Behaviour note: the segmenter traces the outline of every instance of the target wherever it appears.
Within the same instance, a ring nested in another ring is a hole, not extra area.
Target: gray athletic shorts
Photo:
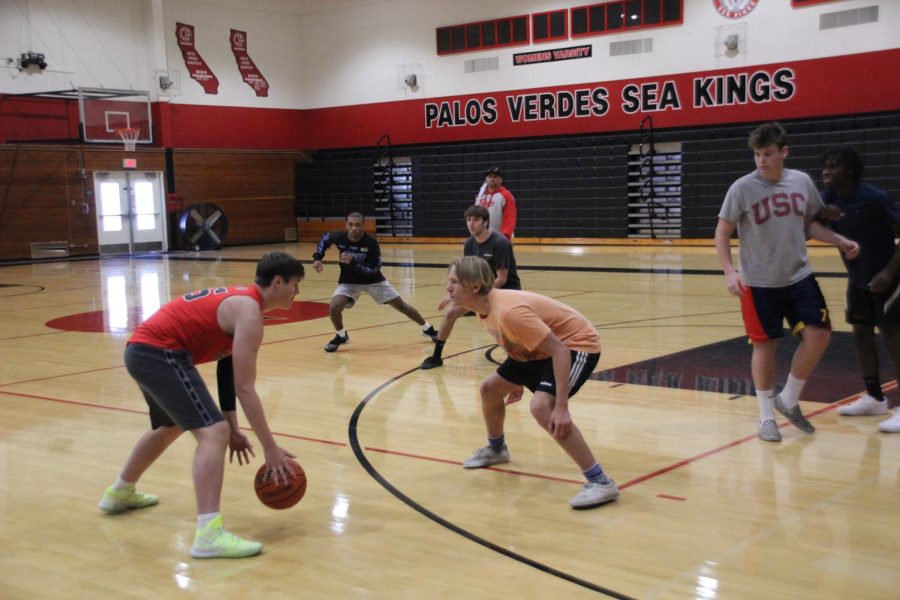
[[[149,408],[151,427],[155,429],[164,426],[177,426],[186,431],[207,427],[225,419],[216,405],[193,362],[192,358],[186,351],[163,349],[141,344],[128,344],[125,351],[125,367],[140,387]]]
[[[370,295],[377,304],[384,304],[396,298],[400,297],[400,295],[387,280],[381,282],[370,284],[339,284],[333,295],[334,296],[342,296],[350,298],[351,302],[345,308],[352,308],[362,293],[366,293]]]

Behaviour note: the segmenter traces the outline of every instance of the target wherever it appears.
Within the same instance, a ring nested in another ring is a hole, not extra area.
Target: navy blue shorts
[[[825,300],[814,276],[811,275],[789,286],[780,288],[744,287],[741,299],[741,307],[746,331],[752,342],[783,337],[784,320],[787,319],[793,334],[797,336],[805,326],[812,325],[831,329],[830,318]]]
[[[529,361],[518,361],[508,358],[498,367],[496,372],[504,379],[512,383],[524,386],[534,393],[538,391],[546,392],[553,396],[556,396],[556,385],[551,358]],[[570,351],[571,359],[571,365],[568,383],[569,397],[574,396],[591,374],[599,361],[600,353],[591,353],[575,351]]]
[[[845,296],[845,314],[846,322],[851,325],[880,326],[887,321],[891,324],[900,324],[900,286],[895,282],[892,288],[886,292],[873,292],[867,289],[858,288],[849,284]]]
[[[163,349],[141,344],[128,344],[125,351],[125,367],[140,387],[148,406],[152,428],[177,426],[186,431],[210,426],[224,419],[188,353],[182,350]]]

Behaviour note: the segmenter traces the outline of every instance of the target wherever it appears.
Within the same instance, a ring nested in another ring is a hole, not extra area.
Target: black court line
[[[416,367],[391,378],[372,390],[357,406],[349,422],[348,433],[351,447],[356,457],[367,473],[389,492],[404,503],[427,518],[467,539],[505,556],[546,573],[607,596],[623,600],[635,600],[634,598],[559,570],[498,545],[450,522],[426,508],[403,493],[384,478],[367,459],[357,437],[357,426],[363,410],[374,397],[388,386],[419,369]]]
[[[675,275],[699,275],[722,276],[721,270],[717,269],[634,268],[628,267],[563,266],[557,265],[518,265],[517,270],[568,272],[603,273],[631,273]],[[164,259],[182,261],[256,263],[259,259],[251,258],[205,257],[189,256],[179,256],[167,254],[154,253],[149,254],[79,257],[22,260],[18,261],[0,261],[0,266],[24,265],[41,263],[98,260],[132,259],[139,260],[160,260]],[[447,263],[393,262],[383,262],[382,266],[392,267],[434,269],[447,269]],[[815,276],[825,278],[846,278],[846,272],[834,272],[814,271]],[[322,261],[327,265],[339,265],[338,261]],[[311,263],[312,260],[300,260],[304,263]]]

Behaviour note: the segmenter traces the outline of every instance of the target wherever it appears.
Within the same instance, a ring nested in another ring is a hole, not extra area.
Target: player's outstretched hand
[[[313,269],[318,273],[322,273],[324,269],[323,261],[319,260],[314,260],[312,264]]]
[[[293,471],[286,461],[290,458],[295,458],[295,455],[283,448],[277,446],[272,449],[266,451],[266,465],[265,480],[274,476],[276,484],[294,477]]]
[[[236,455],[240,465],[250,464],[250,456],[255,457],[252,444],[247,436],[241,432],[232,430],[230,434],[229,443],[229,462],[232,463]]]
[[[740,297],[744,286],[739,275],[736,271],[725,276],[727,290],[733,295]]]
[[[552,410],[548,424],[548,432],[556,439],[561,440],[566,438],[571,431],[572,423],[571,416],[568,411],[557,406]]]
[[[859,254],[860,249],[858,243],[849,239],[841,237],[839,241],[839,247],[847,259],[852,259],[856,258]]]
[[[446,306],[452,302],[451,298],[448,296],[446,296],[439,302],[438,306],[438,310],[443,310]]]
[[[889,290],[894,278],[893,274],[890,274],[887,269],[885,269],[875,274],[868,285],[871,292],[885,292]]]
[[[513,403],[517,402],[521,400],[524,392],[524,387],[519,386],[519,389],[507,395],[504,402],[505,405],[509,405]]]
[[[820,220],[829,221],[835,221],[843,217],[845,215],[838,206],[832,204],[828,204],[819,212],[818,217]]]

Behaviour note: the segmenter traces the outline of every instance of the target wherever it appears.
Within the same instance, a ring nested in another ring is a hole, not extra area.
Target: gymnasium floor
[[[207,252],[0,266],[0,597],[4,599],[73,597],[186,598],[238,597],[283,598],[626,598],[889,598],[900,586],[897,496],[900,435],[879,434],[876,417],[839,418],[834,408],[863,390],[841,310],[845,277],[835,250],[812,249],[812,261],[835,321],[835,340],[803,396],[802,408],[819,430],[810,437],[785,424],[780,445],[756,439],[756,402],[749,384],[749,356],[736,300],[726,293],[712,247],[515,247],[524,288],[561,299],[586,314],[599,329],[604,350],[598,371],[571,403],[574,418],[601,462],[623,490],[619,501],[596,510],[572,511],[567,504],[582,480],[574,465],[530,417],[526,401],[508,408],[506,431],[512,462],[489,470],[465,471],[460,464],[485,438],[477,399],[478,385],[502,356],[474,319],[460,319],[445,349],[445,366],[428,372],[416,369],[433,345],[399,313],[365,298],[344,316],[352,343],[329,355],[321,347],[334,335],[324,310],[338,277],[333,255],[321,276],[309,268],[294,310],[272,317],[260,354],[257,385],[280,444],[296,453],[310,480],[303,502],[286,512],[267,509],[253,495],[252,478],[263,453],[248,467],[227,465],[222,507],[228,529],[264,543],[263,555],[249,559],[200,561],[190,558],[195,512],[190,470],[194,441],[185,435],[150,469],[138,487],[162,496],[159,506],[116,516],[103,515],[95,505],[147,424],[144,403],[121,361],[129,331],[163,302],[193,289],[251,282],[256,259],[267,250],[284,250],[308,262],[312,244],[278,244]],[[385,276],[437,327],[447,261],[460,250],[458,245],[383,245]],[[881,374],[894,395],[893,373],[886,367]],[[214,388],[214,365],[200,370]]]

